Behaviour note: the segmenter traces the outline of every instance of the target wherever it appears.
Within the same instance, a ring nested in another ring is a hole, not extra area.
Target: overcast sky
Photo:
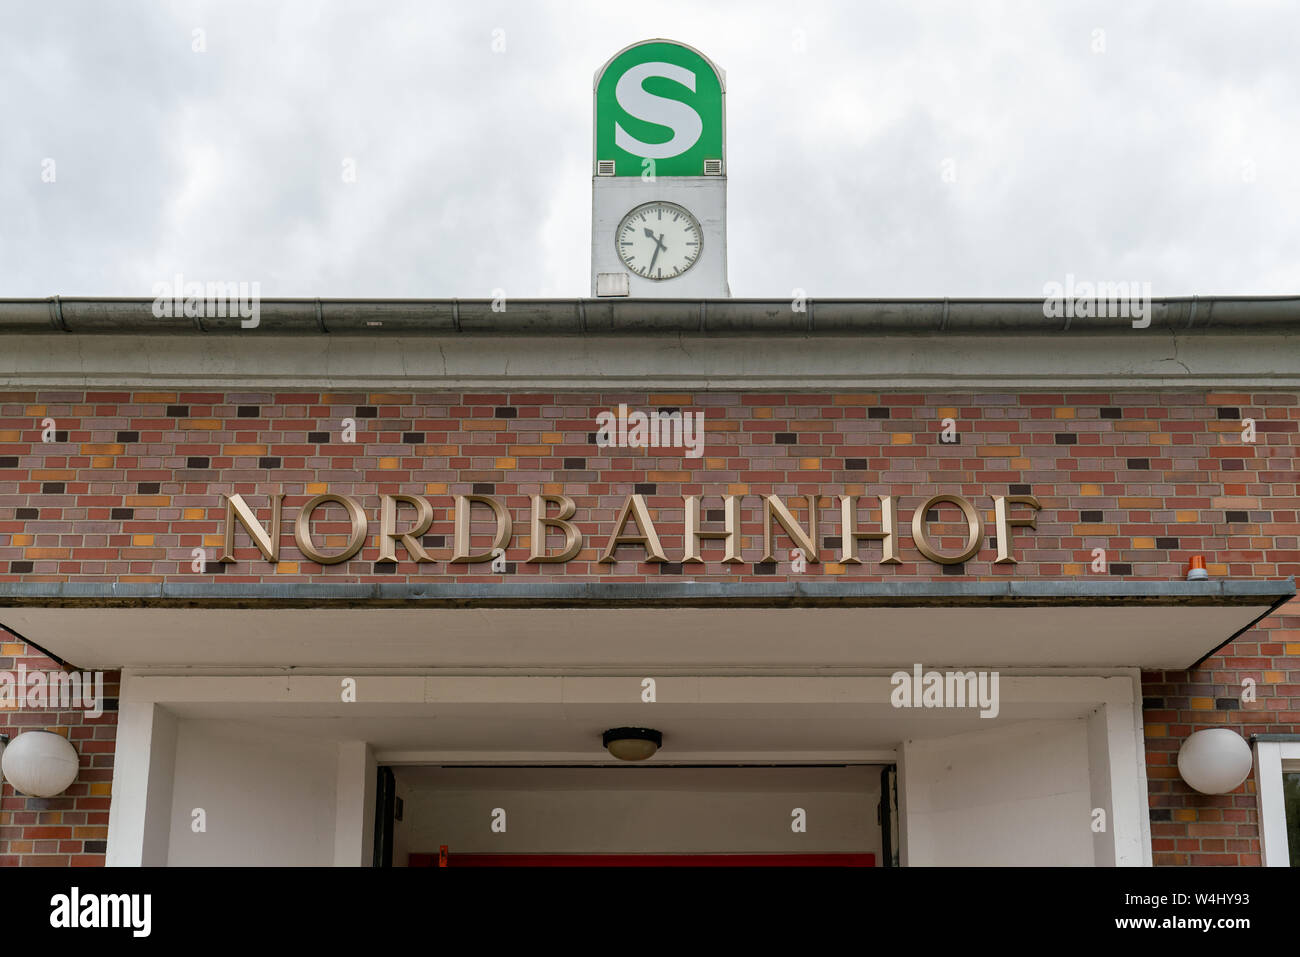
[[[1220,3],[936,2],[482,2],[80,2],[9,0],[0,6],[0,296],[145,295],[162,278],[259,281],[263,297],[447,297],[588,295],[590,262],[592,74],[626,44],[656,36],[687,42],[713,58],[727,73],[730,283],[734,296],[786,296],[797,286],[814,296],[1040,296],[1047,280],[1151,281],[1154,295],[1300,293],[1300,5],[1293,1]],[[355,161],[356,182],[343,182],[344,158]]]

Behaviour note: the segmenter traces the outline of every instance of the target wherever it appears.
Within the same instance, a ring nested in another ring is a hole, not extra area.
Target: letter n
[[[278,563],[283,492],[270,495],[272,511],[269,533],[239,494],[227,495],[222,552],[219,560],[222,564],[235,562],[234,549],[235,522],[243,527],[266,560],[272,563]]]

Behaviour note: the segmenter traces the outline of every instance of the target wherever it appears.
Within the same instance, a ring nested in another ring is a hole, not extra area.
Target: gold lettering
[[[882,556],[878,564],[901,564],[897,549],[897,504],[891,495],[878,495],[881,506],[881,532],[858,532],[856,521],[856,496],[840,494],[841,512],[841,555],[838,561],[842,564],[863,564],[858,555],[858,539],[877,540],[882,541]]]
[[[1037,499],[1031,495],[994,496],[997,548],[997,555],[994,564],[1014,564],[1018,561],[1010,554],[1012,527],[1028,527],[1036,530],[1036,514],[1027,518],[1013,519],[1008,517],[1008,504],[1021,504],[1030,506],[1033,510],[1040,510],[1041,506]]]
[[[316,495],[306,503],[296,518],[294,532],[295,541],[299,550],[310,560],[322,565],[330,565],[342,563],[354,556],[364,545],[368,526],[367,519],[359,504],[349,496],[332,493]],[[310,526],[311,516],[320,505],[333,502],[342,505],[347,512],[350,524],[350,535],[347,544],[342,552],[332,556],[325,554],[316,547],[311,537]]]
[[[568,521],[576,512],[576,504],[568,496],[555,494],[534,495],[530,498],[532,503],[530,538],[530,554],[527,562],[552,563],[568,562],[581,551],[583,544],[582,535],[574,525]],[[547,533],[550,528],[561,530],[565,536],[565,544],[561,552],[553,555],[546,552]],[[561,508],[557,516],[547,517],[545,513],[548,504],[556,504]]]
[[[701,495],[684,496],[685,514],[684,551],[682,563],[704,563],[701,553],[701,542],[705,539],[720,539],[725,541],[725,552],[722,563],[744,563],[740,551],[740,519],[741,497],[734,495],[724,495],[724,531],[702,530],[700,512]]]
[[[638,545],[644,548],[647,554],[645,562],[667,562],[667,557],[663,550],[652,520],[642,495],[632,493],[621,508],[603,555],[599,560],[602,564],[615,562],[614,552],[619,545]],[[636,524],[638,534],[634,535],[623,534],[630,518]]]
[[[512,532],[512,523],[509,513],[497,500],[485,495],[455,495],[454,539],[452,563],[478,563],[490,561],[494,558],[493,552],[497,549],[505,549],[509,544]],[[474,504],[487,505],[495,515],[496,531],[492,547],[481,553],[471,554],[471,509]]]
[[[773,550],[773,532],[772,521],[774,517],[793,542],[803,551],[805,559],[811,563],[819,563],[818,550],[817,517],[819,498],[816,494],[804,496],[808,503],[808,527],[806,532],[797,522],[793,515],[778,496],[768,495],[764,497],[763,533],[764,552],[760,562],[771,562],[776,560]]]
[[[433,511],[427,500],[422,497],[405,494],[386,495],[381,496],[381,527],[378,539],[379,556],[376,562],[397,564],[396,543],[400,542],[410,556],[418,563],[434,562],[417,539],[427,532],[433,522]],[[408,531],[400,533],[396,532],[397,507],[399,503],[410,504],[416,508],[416,522]]]
[[[970,502],[959,496],[948,494],[934,495],[915,511],[912,518],[912,531],[914,542],[918,550],[927,558],[937,563],[947,565],[964,563],[979,551],[983,532],[982,520]],[[950,503],[958,506],[966,517],[968,528],[968,542],[963,551],[955,556],[945,556],[938,552],[931,546],[927,537],[925,519],[927,512],[934,506],[943,503]]]
[[[270,496],[272,513],[269,531],[264,529],[240,494],[226,495],[226,505],[222,554],[218,560],[222,563],[236,562],[233,552],[236,521],[243,526],[267,562],[277,563],[280,544],[281,512],[284,493],[280,492]]]

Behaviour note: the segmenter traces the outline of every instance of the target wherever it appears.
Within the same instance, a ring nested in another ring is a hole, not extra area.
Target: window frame
[[[1290,863],[1282,773],[1300,773],[1300,734],[1263,734],[1252,736],[1262,865],[1272,867],[1289,867]]]

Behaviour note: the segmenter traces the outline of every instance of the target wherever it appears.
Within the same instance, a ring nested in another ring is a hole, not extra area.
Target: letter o
[[[914,543],[923,556],[934,562],[946,565],[959,564],[971,559],[979,550],[983,535],[983,525],[981,517],[969,501],[959,496],[948,494],[939,494],[930,498],[914,512],[912,519],[912,531]],[[949,503],[957,505],[965,516],[968,527],[968,541],[964,550],[956,556],[944,556],[931,546],[926,535],[925,518],[930,508],[941,503]]]
[[[358,503],[348,496],[334,493],[326,493],[315,496],[304,505],[295,521],[295,541],[300,551],[311,561],[324,565],[330,565],[345,562],[356,554],[364,544],[367,535],[368,523],[363,511]],[[317,507],[330,502],[341,504],[348,513],[351,529],[349,540],[344,550],[336,555],[330,556],[317,549],[310,536],[310,518]]]

